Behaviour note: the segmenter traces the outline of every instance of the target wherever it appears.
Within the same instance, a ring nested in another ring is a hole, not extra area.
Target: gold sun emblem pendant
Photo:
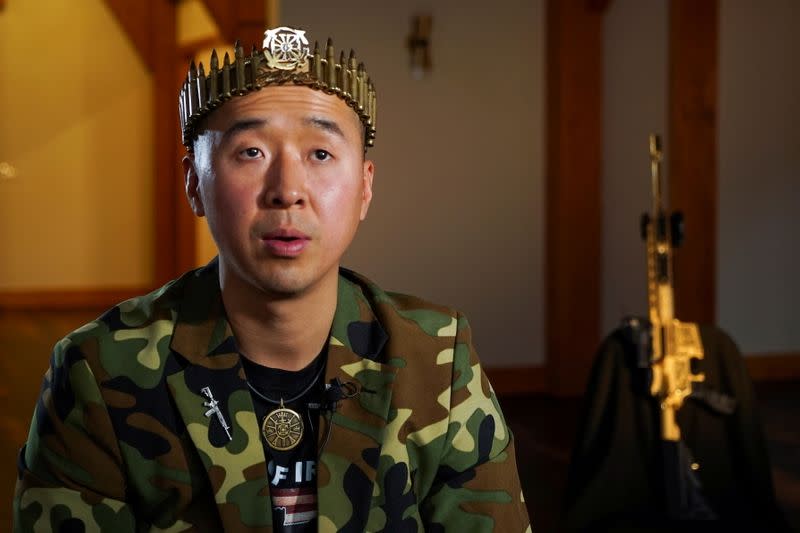
[[[267,415],[264,419],[262,425],[262,431],[263,435],[270,447],[276,450],[283,451],[290,450],[296,447],[301,440],[304,429],[301,417],[296,411],[284,407],[282,399],[280,407]]]

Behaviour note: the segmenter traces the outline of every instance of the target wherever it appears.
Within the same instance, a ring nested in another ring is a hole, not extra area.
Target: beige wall
[[[478,0],[398,1],[392,2],[311,0],[281,3],[281,23],[303,27],[319,42],[334,35],[337,47],[354,48],[365,63],[379,91],[377,146],[369,152],[376,162],[375,195],[369,216],[344,262],[387,288],[415,294],[461,309],[473,325],[477,348],[484,362],[491,366],[543,364],[544,140],[544,10],[542,1],[506,0],[490,3]],[[424,6],[433,14],[433,72],[427,80],[411,80],[405,46],[412,13]]]
[[[718,264],[718,320],[735,338],[745,352],[800,352],[800,237],[800,126],[800,61],[800,3],[795,0],[773,0],[758,2],[747,0],[724,0],[720,5],[719,217]]]
[[[800,255],[796,228],[800,227],[800,129],[796,126],[800,121],[800,73],[796,56],[800,46],[800,4],[794,0],[772,0],[758,3],[747,0],[725,0],[720,3],[718,154],[719,167],[718,240],[717,255],[717,323],[731,334],[746,354],[800,351],[800,325],[795,308],[800,297]],[[646,292],[643,247],[638,235],[638,215],[646,208],[649,192],[646,135],[650,130],[666,133],[667,5],[665,0],[614,0],[606,16],[604,44],[604,218],[603,327],[608,333],[624,314],[646,312]],[[691,238],[691,221],[687,221],[687,238]]]
[[[539,364],[543,362],[544,168],[544,2],[506,0],[490,7],[478,0],[380,3],[355,0],[334,3],[310,0],[283,3],[281,23],[301,25],[320,41],[333,34],[339,47],[356,47],[380,89],[378,141],[371,153],[377,164],[375,204],[345,262],[390,289],[418,294],[459,308],[471,319],[483,358],[492,366]],[[17,169],[14,179],[0,178],[0,290],[147,285],[152,275],[152,168],[150,75],[102,0],[84,0],[79,11],[58,0],[10,2],[0,16],[0,82],[0,159]],[[798,226],[800,136],[798,132],[800,80],[793,51],[800,49],[800,7],[792,0],[761,2],[721,1],[720,50],[718,320],[748,352],[798,351],[800,339],[794,308],[800,293],[800,259],[792,229]],[[604,189],[603,328],[608,332],[624,314],[644,312],[644,270],[636,220],[648,201],[646,134],[651,131],[666,133],[666,0],[614,0],[606,16],[604,49]],[[420,82],[410,79],[404,45],[412,12],[424,6],[434,15],[433,74]],[[178,24],[184,41],[214,30],[195,0],[187,0]],[[200,220],[197,255],[202,262],[215,251]],[[30,66],[46,50],[41,68]]]
[[[82,0],[78,9],[75,3],[61,0],[11,1],[0,14],[0,159],[16,167],[16,178],[0,180],[0,290],[137,286],[150,283],[152,276],[152,189],[151,78],[132,45],[101,0]]]

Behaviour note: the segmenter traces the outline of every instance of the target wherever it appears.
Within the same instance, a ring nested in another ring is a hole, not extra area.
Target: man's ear
[[[363,162],[362,173],[362,194],[360,216],[359,218],[362,222],[366,217],[372,198],[372,186],[374,174],[374,163],[370,160],[366,160]]]
[[[185,192],[191,208],[195,215],[202,218],[205,214],[204,208],[199,190],[199,179],[194,158],[194,154],[186,154],[182,161],[185,180]]]

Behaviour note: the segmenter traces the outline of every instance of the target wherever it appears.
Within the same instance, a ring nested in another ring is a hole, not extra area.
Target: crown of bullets
[[[207,76],[201,62],[197,68],[193,60],[179,94],[179,117],[181,125],[183,144],[190,150],[199,132],[198,127],[203,117],[232,97],[244,95],[270,85],[292,84],[305,86],[337,96],[345,101],[358,115],[365,129],[365,147],[373,147],[376,131],[376,92],[363,64],[358,62],[352,49],[347,59],[343,50],[336,63],[333,42],[328,38],[323,57],[316,42],[312,54],[309,50],[308,42],[304,31],[286,27],[266,30],[262,51],[254,45],[251,53],[246,56],[240,41],[236,41],[233,62],[226,51],[221,68],[216,50],[211,53],[210,70]]]

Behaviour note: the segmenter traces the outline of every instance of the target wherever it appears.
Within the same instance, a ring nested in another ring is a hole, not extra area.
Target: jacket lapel
[[[341,400],[330,418],[329,436],[326,444],[327,424],[321,424],[320,446],[324,446],[318,467],[318,501],[320,530],[343,530],[364,531],[369,513],[382,443],[382,435],[389,413],[393,383],[397,369],[378,360],[388,337],[358,287],[340,276],[337,308],[329,341],[326,383],[341,383],[358,394],[350,398]]]
[[[241,530],[243,526],[256,529],[267,528],[271,525],[271,511],[265,461],[258,424],[233,335],[224,314],[216,268],[207,267],[193,274],[194,278],[188,281],[178,313],[170,347],[179,359],[186,359],[183,368],[166,377],[170,392],[205,468],[218,509],[224,530]]]
[[[223,309],[216,268],[213,264],[192,274],[179,307],[170,347],[179,361],[184,360],[182,367],[167,377],[170,392],[204,465],[225,531],[244,527],[268,530],[271,526],[271,507],[265,460],[259,427],[234,338]],[[322,452],[318,466],[318,498],[319,530],[365,531],[373,494],[382,442],[382,434],[389,416],[393,382],[398,368],[379,360],[388,337],[358,286],[340,276],[336,311],[329,340],[325,383],[338,382],[358,392],[354,397],[341,400],[331,417],[327,442],[328,423],[321,423],[319,437]],[[221,420],[208,404],[212,400],[201,391],[207,387],[229,429],[230,441]]]

